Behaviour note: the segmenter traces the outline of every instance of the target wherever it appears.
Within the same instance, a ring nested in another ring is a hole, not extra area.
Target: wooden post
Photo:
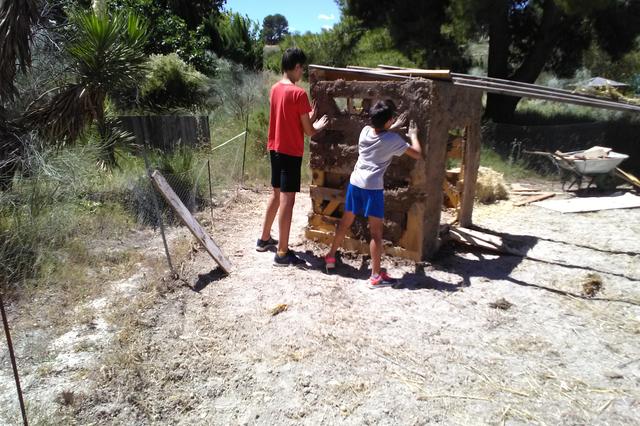
[[[466,143],[464,154],[464,182],[463,191],[461,195],[461,206],[459,212],[459,223],[461,227],[468,227],[472,225],[472,216],[475,194],[476,183],[480,161],[481,137],[481,116],[481,101],[479,97],[474,103],[470,122],[467,128]]]
[[[231,270],[232,266],[220,249],[193,216],[175,193],[159,171],[155,170],[151,176],[152,181],[154,185],[176,212],[180,218],[196,238],[223,270],[225,273],[229,274]]]
[[[449,123],[446,110],[435,106],[433,109],[434,117],[431,121],[427,135],[425,164],[426,172],[426,183],[425,190],[426,196],[423,235],[423,257],[428,258],[432,257],[439,249],[439,236],[441,212],[443,201],[443,193],[442,189],[446,174],[446,162],[448,131],[447,123]],[[437,92],[433,95],[439,97],[447,95]]]

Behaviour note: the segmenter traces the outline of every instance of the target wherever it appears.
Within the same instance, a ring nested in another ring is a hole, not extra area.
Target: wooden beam
[[[531,203],[544,200],[555,196],[555,193],[542,193],[544,194],[534,195],[530,196],[520,201],[513,204],[515,206],[522,206],[527,205]]]
[[[337,200],[344,201],[346,193],[346,191],[341,189],[337,189],[325,187],[315,186],[317,185],[310,185],[310,192],[311,198],[315,200],[319,199],[324,200]]]
[[[386,255],[400,257],[418,262],[421,261],[421,254],[401,247],[386,246],[384,249]],[[342,247],[346,250],[353,251],[363,254],[369,254],[369,245],[367,242],[347,236],[343,241]],[[305,232],[305,237],[308,239],[319,242],[326,245],[331,245],[334,237],[334,233],[320,230],[308,229]]]
[[[472,106],[473,112],[467,127],[463,161],[462,167],[463,173],[461,177],[463,180],[463,187],[461,195],[460,208],[458,214],[459,225],[469,227],[472,223],[472,218],[477,180],[480,163],[481,139],[481,125],[480,121],[481,109],[481,97],[478,95],[475,101],[476,105]]]
[[[178,215],[182,221],[187,227],[198,241],[207,251],[222,269],[225,273],[229,274],[232,268],[232,265],[219,248],[193,216],[179,198],[158,170],[155,170],[151,176],[152,183]]]
[[[500,237],[495,235],[485,233],[462,227],[451,227],[449,230],[449,237],[454,241],[464,244],[490,250],[492,251],[520,256],[524,256],[527,255],[520,250],[512,247]]]
[[[401,75],[387,74],[383,72],[377,72],[369,70],[330,67],[311,64],[309,67],[310,74],[316,71],[322,71],[317,74],[317,80],[325,80],[329,81],[341,79],[348,81],[376,81],[397,80],[401,81],[411,79],[411,77]]]

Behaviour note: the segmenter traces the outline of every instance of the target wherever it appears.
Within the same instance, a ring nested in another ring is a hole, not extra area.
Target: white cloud
[[[318,14],[318,19],[323,20],[331,21],[335,20],[335,16],[334,14],[328,15],[324,14],[320,14],[319,16]]]
[[[331,30],[332,28],[332,26],[330,25],[325,25],[321,27],[326,30]]]

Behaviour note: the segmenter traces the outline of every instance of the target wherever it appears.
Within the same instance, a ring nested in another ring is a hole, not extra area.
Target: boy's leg
[[[302,158],[282,154],[278,154],[281,164],[280,187],[280,202],[278,222],[279,224],[279,239],[277,256],[284,256],[288,251],[290,231],[294,206],[295,202],[296,193],[300,191]]]
[[[383,247],[382,245],[383,227],[383,219],[377,217],[369,216],[368,219],[371,237],[370,246],[372,269],[372,276],[379,275],[381,270],[380,264]]]
[[[278,221],[279,225],[279,234],[278,253],[281,255],[285,254],[288,250],[288,246],[293,210],[296,194],[295,192],[280,192],[280,204]]]
[[[280,189],[274,187],[269,199],[265,216],[263,224],[263,228],[261,236],[261,240],[266,241],[270,239],[272,226],[278,211],[280,203]]]
[[[351,225],[352,225],[355,218],[355,214],[350,211],[345,211],[342,217],[335,234],[330,250],[325,257],[335,257],[336,252],[342,243],[347,232]]]
[[[279,208],[280,198],[281,174],[282,165],[278,154],[274,151],[270,151],[271,183],[273,190],[272,194],[270,196],[264,218],[262,232],[260,238],[257,242],[256,249],[259,251],[266,251],[270,247],[274,246],[278,242],[271,238],[271,229]]]

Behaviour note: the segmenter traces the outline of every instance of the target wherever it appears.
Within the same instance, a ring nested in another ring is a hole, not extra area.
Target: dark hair
[[[371,123],[376,129],[383,129],[385,124],[393,117],[395,113],[396,107],[393,101],[389,100],[380,100],[375,103],[373,107],[370,108],[369,112]]]
[[[281,64],[283,72],[289,71],[294,69],[297,64],[304,65],[307,59],[306,56],[302,50],[298,48],[287,48],[283,54]]]

